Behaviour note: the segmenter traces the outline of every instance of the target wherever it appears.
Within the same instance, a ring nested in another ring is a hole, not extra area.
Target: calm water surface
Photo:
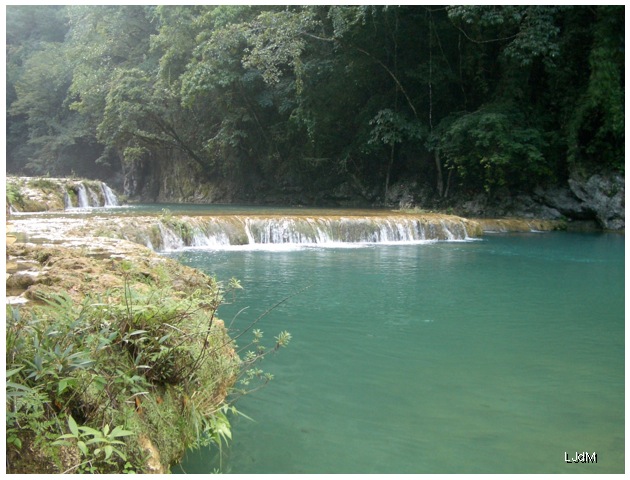
[[[350,249],[304,249],[293,251],[182,251],[170,256],[224,280],[237,276],[244,287],[235,304],[222,307],[219,314],[228,324],[238,310],[249,307],[234,323],[238,329],[287,296],[309,287],[269,313],[259,326],[269,340],[283,329],[294,336],[288,348],[265,361],[264,368],[276,377],[266,388],[239,400],[236,407],[254,419],[233,418],[233,440],[220,459],[214,449],[190,452],[180,469],[188,473],[205,473],[217,470],[233,473],[624,473],[624,236],[613,234],[550,233],[486,236],[483,241],[399,246],[384,245]],[[565,455],[597,452],[597,464],[566,464]]]

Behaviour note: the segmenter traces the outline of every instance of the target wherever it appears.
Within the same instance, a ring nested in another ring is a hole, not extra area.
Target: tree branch
[[[409,106],[412,110],[416,119],[418,117],[417,112],[409,96],[397,77],[384,63],[365,50],[355,46],[349,45],[353,48],[369,57],[383,68],[389,74],[401,91],[405,97]]]
[[[367,56],[384,69],[394,81],[405,97],[409,106],[413,112],[416,119],[418,117],[416,109],[408,94],[395,74],[383,62],[367,51],[355,45],[347,44],[347,46],[360,52]],[[318,40],[332,43],[336,42],[342,45],[346,45],[338,39],[332,38],[322,37],[303,31],[299,32],[305,36]]]

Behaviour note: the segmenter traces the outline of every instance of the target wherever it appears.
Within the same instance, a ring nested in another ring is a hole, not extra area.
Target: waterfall
[[[64,207],[66,210],[71,209],[73,208],[72,201],[70,196],[67,190],[66,190],[64,194]]]
[[[98,195],[88,186],[86,186],[86,190],[88,195],[89,202],[89,206],[92,207],[99,207],[100,205],[100,200]]]
[[[78,208],[88,208],[91,206],[90,205],[87,194],[87,190],[84,184],[79,182],[78,187],[77,195],[78,199]]]
[[[178,232],[159,221],[158,226],[160,235],[161,245],[161,250],[168,251],[177,250],[182,248],[187,245],[184,239],[180,232]]]
[[[150,245],[159,250],[175,250],[183,248],[210,248],[219,249],[235,247],[252,248],[306,247],[310,246],[327,247],[359,246],[369,244],[414,244],[441,241],[466,241],[479,234],[476,224],[458,217],[409,215],[335,216],[310,217],[304,216],[263,216],[226,215],[213,217],[177,217],[168,221],[159,221],[157,227],[158,236]],[[467,224],[473,224],[473,237],[468,234]],[[147,244],[146,234],[139,243]]]
[[[77,204],[75,208],[68,190],[64,191],[64,209],[71,210],[76,208],[81,209],[105,207],[115,207],[119,206],[119,202],[113,190],[103,182],[94,181],[86,182],[80,181],[74,183],[72,187],[67,187],[74,191],[77,197]]]
[[[114,207],[119,206],[118,200],[115,194],[112,190],[106,183],[102,182],[101,187],[104,199],[104,207]]]

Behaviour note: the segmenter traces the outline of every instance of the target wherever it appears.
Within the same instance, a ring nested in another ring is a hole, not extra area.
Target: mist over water
[[[624,236],[613,234],[548,233],[486,236],[482,241],[460,243],[442,242],[412,245],[371,245],[356,249],[314,248],[291,251],[228,251],[188,250],[169,255],[222,280],[237,277],[245,288],[232,305],[222,306],[218,314],[229,324],[239,310],[248,307],[232,324],[237,331],[283,298],[298,293],[274,310],[258,325],[268,339],[287,329],[293,336],[290,346],[264,362],[263,368],[276,376],[266,388],[239,400],[236,407],[255,420],[233,419],[233,440],[219,461],[217,450],[191,452],[181,466],[187,473],[205,473],[217,470],[232,473],[622,473],[624,468]],[[597,464],[566,464],[565,451],[571,457],[580,452],[597,452]]]

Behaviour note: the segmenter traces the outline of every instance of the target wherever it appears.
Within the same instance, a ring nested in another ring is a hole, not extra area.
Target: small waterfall
[[[104,207],[114,207],[119,206],[118,199],[113,191],[106,183],[102,182],[101,187],[104,199]]]
[[[88,208],[90,207],[89,198],[88,200],[87,190],[84,184],[79,182],[78,187],[77,195],[78,199],[78,208]]]
[[[180,232],[178,232],[166,225],[159,221],[158,226],[161,242],[161,250],[168,251],[177,250],[187,246],[185,241]]]
[[[109,186],[103,182],[93,181],[88,182],[78,181],[73,184],[70,188],[77,198],[77,206],[73,205],[73,199],[68,190],[64,191],[64,208],[67,210],[106,207],[116,207],[120,205],[117,196]]]
[[[443,230],[443,231],[446,235],[447,239],[450,241],[452,241],[456,239],[455,235],[449,230],[449,228],[443,220],[441,223]]]
[[[67,190],[66,190],[64,194],[64,207],[66,210],[71,209],[73,208],[72,201],[70,196]]]
[[[88,186],[86,186],[86,189],[89,201],[89,206],[92,207],[101,207],[100,203],[101,203],[98,195]]]

